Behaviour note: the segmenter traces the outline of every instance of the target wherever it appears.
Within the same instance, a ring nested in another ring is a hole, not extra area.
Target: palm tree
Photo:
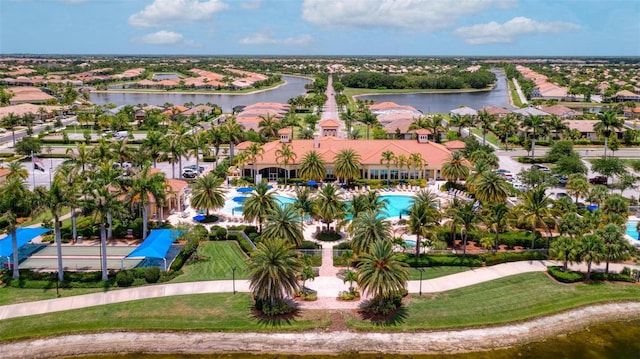
[[[146,137],[143,141],[142,146],[143,151],[147,153],[153,162],[153,167],[156,168],[158,159],[162,156],[164,150],[163,150],[166,145],[166,138],[160,132],[156,131],[148,131]]]
[[[219,151],[221,146],[224,141],[224,134],[220,126],[212,126],[208,131],[208,142],[212,144],[215,150],[216,166],[218,162],[218,157]]]
[[[603,239],[599,235],[595,234],[589,234],[581,238],[577,246],[577,258],[581,261],[585,261],[587,265],[587,269],[586,280],[590,280],[591,268],[592,263],[599,264],[601,260],[605,258],[605,244]]]
[[[313,212],[314,202],[311,196],[311,190],[307,187],[300,187],[296,189],[296,194],[295,201],[293,204],[296,209],[300,212],[302,219],[312,216]]]
[[[477,229],[477,224],[480,220],[474,202],[468,201],[461,201],[455,198],[448,212],[453,220],[462,226],[463,252],[463,256],[466,256],[466,249],[468,234]]]
[[[303,281],[302,290],[304,291],[306,287],[306,281],[309,280],[313,281],[316,275],[312,267],[310,266],[305,266],[302,271],[301,276],[301,277]]]
[[[246,219],[250,221],[259,221],[259,231],[262,232],[262,224],[265,218],[276,209],[274,208],[278,205],[274,196],[266,182],[259,182],[253,186],[253,190],[243,204],[243,214]]]
[[[552,199],[545,193],[546,189],[543,185],[522,193],[522,202],[516,206],[515,210],[518,222],[526,225],[532,230],[532,242],[531,249],[534,249],[535,243],[535,230],[540,226],[551,236],[550,228],[546,221],[552,217],[551,209]]]
[[[483,219],[484,222],[488,229],[495,234],[494,246],[494,250],[498,251],[499,245],[499,234],[503,232],[507,229],[508,225],[508,220],[510,213],[510,209],[503,203],[494,203],[496,204],[491,204],[487,207],[487,211]]]
[[[280,122],[276,116],[272,114],[267,114],[265,115],[260,115],[259,118],[261,119],[258,125],[259,129],[258,133],[262,136],[267,139],[272,138],[276,138],[278,135],[278,131],[280,128]]]
[[[85,196],[86,206],[93,212],[94,221],[99,223],[101,247],[101,262],[102,280],[104,281],[108,280],[107,257],[107,248],[106,244],[107,234],[107,223],[106,218],[119,209],[121,204],[117,197],[117,193],[115,193],[107,186],[102,185],[98,180],[87,190],[87,196]]]
[[[387,170],[387,186],[391,185],[390,184],[390,178],[391,174],[390,171],[391,163],[395,162],[395,155],[392,151],[388,150],[385,151],[381,153],[381,157],[380,164],[384,164]]]
[[[366,127],[366,139],[370,139],[369,132],[370,134],[370,128],[378,124],[379,124],[377,117],[377,116],[370,112],[369,110],[364,110],[359,117],[359,122],[363,123]]]
[[[561,235],[569,235],[570,238],[574,239],[583,235],[587,231],[586,224],[581,216],[574,212],[569,212],[561,217],[558,221],[558,230]]]
[[[341,114],[341,118],[345,125],[347,134],[351,133],[352,129],[353,122],[358,120],[357,119],[357,115],[351,108],[347,108],[346,111]]]
[[[12,238],[13,260],[13,279],[19,278],[19,257],[17,239],[17,234],[18,218],[22,216],[28,216],[32,208],[31,193],[20,178],[14,177],[6,181],[0,188],[0,216],[4,217],[8,222],[9,232]]]
[[[15,130],[18,125],[20,122],[20,117],[16,116],[14,113],[10,112],[2,119],[2,125],[6,128],[11,130],[12,132],[12,137],[13,147],[15,148],[16,144],[15,135]]]
[[[523,124],[526,128],[531,130],[531,139],[532,143],[531,147],[532,157],[531,155],[532,161],[535,157],[535,141],[538,136],[543,134],[546,129],[545,121],[542,116],[534,115],[530,115],[523,120]]]
[[[432,116],[428,116],[426,120],[427,126],[426,128],[432,132],[436,143],[440,143],[440,134],[441,132],[446,130],[446,129],[443,124],[443,117],[440,115],[434,115]]]
[[[128,139],[124,139],[115,141],[111,143],[110,149],[112,153],[110,157],[115,159],[118,163],[130,162],[136,155],[132,147],[128,143]]]
[[[504,202],[509,195],[511,191],[510,185],[502,175],[492,171],[487,171],[480,174],[477,180],[473,182],[474,191],[476,198],[484,203],[493,203]]]
[[[407,269],[408,265],[400,260],[400,254],[393,251],[391,241],[376,241],[371,245],[370,252],[362,254],[358,266],[358,285],[364,292],[372,295],[379,300],[379,304],[382,305],[385,299],[389,299],[393,295],[405,289],[409,277]]]
[[[328,231],[332,222],[336,219],[343,217],[344,211],[346,206],[339,194],[336,187],[330,183],[321,188],[318,192],[314,201],[314,213],[320,218],[323,223],[326,223]]]
[[[609,195],[609,192],[607,187],[603,185],[595,185],[597,186],[593,186],[589,192],[588,197],[589,202],[594,203],[598,205],[600,205],[605,202]]]
[[[257,181],[257,159],[263,157],[265,151],[263,147],[259,144],[254,142],[247,148],[245,152],[249,161],[253,164],[253,174],[254,182]]]
[[[625,237],[620,227],[611,223],[604,226],[598,233],[604,242],[604,256],[606,264],[604,273],[609,274],[609,262],[615,262],[630,258],[633,248]]]
[[[290,243],[280,238],[264,240],[257,244],[256,248],[251,254],[248,265],[250,287],[256,300],[273,308],[279,302],[295,294],[299,287],[297,276],[302,267],[302,263],[298,256],[298,252],[294,250]]]
[[[229,162],[233,164],[234,150],[234,145],[242,140],[244,127],[237,123],[235,116],[231,116],[226,119],[221,128],[224,137],[229,143]]]
[[[352,251],[357,254],[369,252],[372,244],[377,241],[389,241],[392,235],[392,231],[390,222],[378,217],[378,213],[374,211],[366,211],[355,218],[353,220],[349,228],[349,232],[352,239],[351,244]]]
[[[210,153],[208,143],[208,133],[204,131],[198,131],[185,139],[185,146],[189,151],[186,153],[191,153],[196,159],[196,170],[199,174],[200,164],[200,155],[201,151],[204,156],[208,156]]]
[[[92,159],[91,149],[86,147],[88,146],[84,143],[79,143],[76,147],[75,151],[71,148],[66,149],[66,153],[69,159],[68,161],[74,164],[76,168],[80,169],[84,172],[88,164],[92,163],[91,157]]]
[[[163,173],[159,172],[152,172],[149,166],[144,166],[140,169],[134,171],[130,184],[127,189],[126,201],[132,205],[137,202],[142,210],[143,227],[142,240],[146,239],[147,233],[149,204],[153,200],[158,208],[162,207],[166,198],[166,179]]]
[[[325,178],[326,174],[326,163],[322,158],[317,152],[312,150],[306,153],[301,162],[299,166],[298,173],[299,177],[305,180],[314,180],[319,181]]]
[[[429,189],[425,188],[416,193],[414,197],[412,198],[411,203],[412,206],[421,205],[426,205],[433,208],[437,209],[439,205],[438,196]]]
[[[212,173],[208,173],[207,175],[196,178],[195,180],[191,185],[192,196],[190,201],[193,207],[199,209],[206,209],[206,215],[209,216],[209,211],[224,207],[225,202],[224,191],[222,187],[224,179],[217,177]]]
[[[295,160],[297,156],[293,150],[290,144],[286,143],[282,143],[281,147],[275,151],[276,159],[276,164],[282,164],[285,168],[286,173],[285,174],[285,185],[287,184],[289,176],[290,176],[289,171],[289,164],[295,164]]]
[[[394,164],[398,171],[398,178],[401,182],[402,180],[402,170],[408,162],[408,158],[403,154],[394,157]]]
[[[169,161],[172,163],[172,174],[175,179],[175,163],[179,163],[179,168],[182,169],[182,157],[188,155],[188,147],[191,129],[186,124],[178,122],[173,122],[170,127],[167,135],[168,141],[166,152],[170,157]]]
[[[420,257],[420,253],[421,237],[430,237],[434,234],[432,233],[434,225],[437,225],[441,217],[440,211],[426,201],[414,201],[414,202],[409,211],[409,224],[408,226],[412,233],[416,233],[416,249],[415,260],[418,261]]]
[[[606,112],[598,114],[598,122],[594,125],[594,129],[600,136],[604,137],[604,157],[606,158],[607,154],[608,140],[611,135],[617,130],[621,129],[625,123],[618,119],[616,113],[612,111],[606,111]]]
[[[261,238],[266,239],[273,239],[278,238],[283,239],[288,243],[296,247],[300,247],[304,239],[303,236],[301,223],[299,217],[299,212],[294,205],[288,204],[283,207],[278,205],[275,206],[272,212],[267,215],[267,222],[265,225]]]
[[[9,172],[7,173],[6,178],[8,180],[13,178],[17,178],[23,181],[27,179],[29,175],[29,172],[24,168],[20,162],[16,161],[9,163],[8,168]]]
[[[501,138],[505,145],[505,150],[508,150],[508,138],[513,135],[517,133],[519,129],[518,122],[518,116],[510,112],[507,116],[500,118],[495,126],[495,130],[498,136]]]
[[[550,254],[551,258],[555,258],[563,262],[563,271],[566,271],[568,268],[568,263],[572,263],[577,256],[577,247],[578,243],[575,239],[567,237],[561,236],[552,242],[550,248]]]
[[[416,179],[420,179],[422,171],[424,168],[426,164],[424,158],[423,158],[421,153],[415,152],[409,155],[408,163],[409,171],[409,179],[411,179],[411,170],[415,168],[416,170]]]
[[[575,196],[575,202],[577,205],[579,197],[586,197],[589,192],[590,186],[585,175],[583,174],[574,174],[569,177],[566,185],[567,193],[572,196]]]
[[[555,140],[562,138],[561,134],[570,129],[565,122],[565,120],[555,115],[552,115],[547,122],[548,128],[553,134],[552,139]]]
[[[344,179],[345,184],[348,184],[349,179],[354,179],[360,177],[361,159],[360,155],[351,148],[341,150],[335,155],[334,162],[334,173],[336,177]]]
[[[452,152],[449,156],[446,161],[442,166],[441,172],[443,177],[444,177],[448,180],[452,180],[457,183],[458,180],[465,178],[469,175],[469,168],[467,165],[462,153],[460,152]]]
[[[476,122],[482,130],[483,134],[483,139],[482,146],[486,145],[486,137],[488,132],[492,127],[492,126],[495,121],[495,116],[491,114],[490,114],[486,111],[479,111],[477,117]]]
[[[343,283],[349,282],[349,290],[352,294],[354,291],[353,282],[357,282],[358,278],[357,273],[351,270],[347,270],[344,274]]]
[[[81,187],[83,184],[83,179],[79,176],[77,168],[67,163],[64,163],[56,168],[56,177],[60,180],[64,182],[67,194],[68,204],[71,209],[72,235],[72,239],[74,242],[77,238],[77,214],[76,210],[79,206],[79,199],[81,191]]]

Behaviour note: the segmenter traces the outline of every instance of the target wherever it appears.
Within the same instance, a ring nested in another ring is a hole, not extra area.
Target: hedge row
[[[586,277],[584,273],[577,271],[563,271],[561,266],[548,266],[548,273],[555,279],[563,283],[572,283],[584,281]],[[635,283],[635,279],[631,277],[628,273],[613,273],[591,272],[590,279],[594,281],[617,281]]]
[[[446,253],[421,255],[417,261],[414,254],[404,254],[405,257],[401,259],[412,267],[454,266],[477,267],[485,265],[490,266],[503,263],[528,260],[543,260],[549,258],[543,251],[529,251],[525,252],[503,252],[476,254],[468,254],[465,256],[458,254],[448,254]]]
[[[198,238],[194,237],[195,238],[190,238],[187,242],[182,248],[172,263],[170,269],[173,272],[179,271],[184,265],[189,258],[195,253],[196,253],[199,245]]]

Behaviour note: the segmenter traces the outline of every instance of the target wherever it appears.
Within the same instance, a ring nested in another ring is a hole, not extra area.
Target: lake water
[[[402,105],[409,105],[425,113],[448,113],[453,109],[463,106],[467,106],[476,109],[476,110],[487,106],[495,106],[508,108],[512,108],[509,103],[507,82],[503,69],[491,70],[496,74],[497,80],[495,88],[490,91],[462,93],[426,93],[363,95],[356,98],[363,100],[373,100],[377,103],[386,102],[393,102]]]
[[[224,112],[231,112],[233,107],[241,105],[248,105],[260,102],[266,102],[287,103],[288,99],[303,95],[306,93],[304,86],[312,81],[308,79],[288,76],[282,76],[287,83],[275,89],[249,94],[192,94],[171,92],[137,93],[128,92],[112,93],[102,93],[92,92],[90,96],[91,102],[101,105],[112,103],[118,105],[133,105],[142,104],[162,106],[166,103],[181,105],[185,103],[192,102],[196,104],[209,102],[220,106]]]
[[[139,354],[72,357],[78,359],[175,359],[179,358],[188,359],[211,359],[215,358],[236,359],[244,358],[249,359],[282,359],[286,358],[351,359],[359,358],[368,359],[422,358],[427,359],[510,359],[515,358],[528,359],[551,358],[610,359],[637,359],[640,352],[640,320],[636,320],[593,325],[582,331],[550,338],[542,342],[538,342],[506,349],[481,352],[441,355],[415,355],[369,354],[350,353],[332,356],[318,355],[274,355],[228,354],[194,355],[151,355]]]

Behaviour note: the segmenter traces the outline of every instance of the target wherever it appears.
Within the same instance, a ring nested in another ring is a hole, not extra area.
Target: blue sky
[[[640,56],[640,0],[411,0],[0,0],[0,53],[65,54],[156,54],[211,55],[350,55],[425,56],[434,55],[497,56]]]

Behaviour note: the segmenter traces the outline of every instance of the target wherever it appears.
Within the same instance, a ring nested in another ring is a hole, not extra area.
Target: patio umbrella
[[[318,183],[314,180],[310,180],[312,181],[308,181],[307,184],[309,186],[316,186],[317,184]]]
[[[242,203],[248,198],[244,196],[236,196],[238,197],[233,197],[233,201],[238,203]]]
[[[194,220],[199,222],[204,220],[207,217],[203,215],[196,215],[198,216],[194,216],[193,219]]]
[[[236,191],[240,193],[248,193],[252,191],[253,191],[253,189],[249,187],[240,187],[242,188],[238,188]]]

